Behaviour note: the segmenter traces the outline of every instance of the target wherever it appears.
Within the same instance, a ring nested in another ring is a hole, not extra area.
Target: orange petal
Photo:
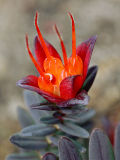
[[[64,80],[64,76],[65,74],[62,75],[62,74],[65,69],[63,65],[61,60],[57,58],[51,57],[50,61],[48,58],[45,59],[44,64],[44,69],[46,73],[49,73],[55,76],[56,80],[56,84],[59,85],[59,83],[60,83],[63,78]]]
[[[78,56],[74,57],[70,57],[68,60],[69,70],[69,74],[72,75],[82,75],[83,73],[83,63],[80,57]]]
[[[40,89],[49,93],[53,93],[54,92],[54,88],[52,83],[51,82],[46,80],[44,77],[40,76],[39,75],[38,81],[38,85]]]

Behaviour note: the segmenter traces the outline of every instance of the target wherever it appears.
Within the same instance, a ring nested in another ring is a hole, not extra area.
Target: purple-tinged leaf
[[[6,158],[6,160],[40,160],[39,156],[38,155],[38,154],[31,152],[33,153],[29,152],[22,152],[24,153],[19,153],[8,155]]]
[[[81,127],[76,124],[68,122],[63,123],[65,124],[58,124],[58,125],[62,131],[70,135],[82,138],[88,138],[89,136],[89,135],[88,131]]]
[[[57,158],[55,154],[51,153],[47,153],[43,156],[42,160],[57,160]]]
[[[27,136],[40,137],[44,137],[49,135],[55,132],[56,130],[54,127],[50,126],[46,126],[43,124],[35,124],[37,125],[32,125],[23,129],[22,130],[21,132],[22,136],[26,136],[29,137]]]
[[[15,144],[17,146],[26,150],[35,150],[33,151],[38,150],[40,150],[44,148],[47,148],[48,147],[48,143],[40,138],[41,137],[29,137],[28,135],[28,137],[20,135],[21,134],[14,134],[10,139],[11,143]]]
[[[88,92],[92,85],[95,79],[98,69],[98,67],[97,66],[93,66],[89,68],[86,79],[82,87],[82,89],[83,89]]]
[[[33,119],[29,113],[24,109],[20,107],[18,107],[17,110],[18,119],[20,123],[22,128],[23,128],[27,126],[33,125],[35,123]]]
[[[79,153],[76,147],[72,141],[66,137],[62,137],[59,141],[59,160],[82,160],[80,157]]]
[[[120,125],[119,123],[115,131],[115,147],[114,145],[115,149],[115,160],[120,160]]]
[[[90,138],[89,147],[89,160],[115,160],[114,158],[114,154],[112,149],[112,145],[111,145],[109,140],[107,136],[99,129],[95,129],[92,133]]]

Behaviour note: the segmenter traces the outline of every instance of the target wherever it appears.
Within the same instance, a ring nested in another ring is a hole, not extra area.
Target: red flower
[[[28,39],[27,35],[26,37],[26,41],[28,52],[32,61],[34,64],[39,73],[39,76],[30,75],[17,82],[17,85],[23,88],[28,89],[34,91],[38,93],[49,101],[55,103],[59,103],[73,99],[83,99],[85,92],[81,92],[82,89],[88,91],[88,90],[92,84],[95,77],[97,70],[96,66],[91,68],[89,74],[88,71],[88,67],[90,60],[93,48],[96,40],[96,36],[91,37],[91,38],[84,42],[76,48],[76,44],[75,27],[74,20],[71,14],[69,13],[70,17],[72,21],[72,54],[68,59],[64,44],[56,25],[55,24],[55,29],[58,36],[60,40],[63,56],[64,64],[61,59],[61,58],[56,50],[50,43],[43,39],[42,35],[40,31],[37,23],[38,13],[36,13],[35,22],[35,26],[38,34],[39,35],[35,37],[35,54],[36,60],[33,56],[32,53],[29,48]],[[88,72],[88,76],[89,85],[88,87],[88,82],[84,83],[86,79],[87,75]],[[91,77],[92,74],[92,79]]]

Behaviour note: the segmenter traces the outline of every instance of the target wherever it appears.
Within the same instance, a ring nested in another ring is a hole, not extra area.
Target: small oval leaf
[[[50,116],[46,117],[44,117],[40,119],[40,121],[46,124],[55,124],[60,122],[60,120],[54,117]]]
[[[51,134],[55,132],[57,130],[55,128],[51,126],[47,126],[43,124],[35,124],[37,125],[33,125],[25,128],[21,130],[22,137],[23,136],[31,136],[35,137],[33,136],[42,137],[43,136],[44,137]]]
[[[82,124],[86,122],[92,118],[95,114],[96,113],[95,110],[91,109],[88,109],[81,111],[81,113],[75,115],[71,115],[64,117],[65,120],[69,120],[77,123]]]
[[[58,124],[58,125],[62,131],[70,135],[83,138],[88,138],[89,136],[89,135],[88,131],[81,127],[76,124],[67,122],[63,123],[65,124]]]
[[[38,150],[48,147],[48,146],[47,142],[38,137],[26,137],[19,134],[17,134],[13,135],[10,139],[11,143],[12,143],[21,148],[29,150]]]

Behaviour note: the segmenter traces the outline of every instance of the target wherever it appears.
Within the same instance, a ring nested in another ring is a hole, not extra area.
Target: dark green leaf
[[[68,122],[63,123],[65,124],[58,124],[58,125],[62,131],[70,135],[83,138],[88,138],[89,136],[89,135],[88,131],[81,127],[76,124]]]
[[[42,140],[40,139],[42,138],[36,137],[29,137],[23,136],[19,134],[17,134],[13,135],[10,139],[11,143],[12,143],[21,148],[28,150],[38,150],[48,147],[48,145],[46,141]]]
[[[92,85],[96,76],[98,69],[98,67],[97,66],[93,66],[89,68],[88,72],[87,77],[82,87],[82,89],[86,90],[88,92]]]
[[[90,138],[89,149],[89,160],[115,160],[114,157],[114,156],[113,152],[112,147],[108,138],[100,129],[95,129],[92,133]]]
[[[19,108],[18,106],[17,111],[18,118],[22,128],[26,127],[27,126],[33,125],[35,123],[33,119],[29,113],[24,109],[20,107]]]
[[[79,153],[76,147],[72,142],[71,140],[66,137],[62,137],[59,142],[59,160],[82,160],[80,157]]]

